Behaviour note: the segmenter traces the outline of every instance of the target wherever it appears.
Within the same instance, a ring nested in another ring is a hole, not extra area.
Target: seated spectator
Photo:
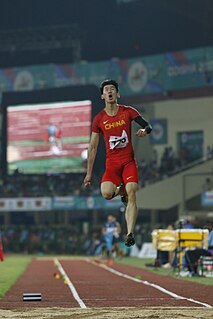
[[[187,219],[184,224],[183,228],[186,229],[193,229],[194,228],[191,222],[189,222],[191,221]]]
[[[193,250],[189,250],[185,252],[185,257],[186,265],[189,271],[192,275],[194,275],[198,274],[198,260],[199,260],[201,256],[213,256],[213,228],[212,223],[209,222],[204,228],[209,230],[208,239],[208,249],[198,248],[197,248]]]

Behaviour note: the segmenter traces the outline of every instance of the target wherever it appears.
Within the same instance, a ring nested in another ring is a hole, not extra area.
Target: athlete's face
[[[102,99],[103,99],[108,103],[114,103],[116,102],[118,97],[119,97],[119,91],[118,93],[115,86],[110,84],[111,85],[108,85],[104,86],[103,90]]]

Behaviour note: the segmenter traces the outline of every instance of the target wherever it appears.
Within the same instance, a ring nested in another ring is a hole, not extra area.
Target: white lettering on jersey
[[[123,130],[121,136],[110,136],[109,142],[110,148],[112,151],[115,148],[125,148],[127,146],[128,142],[128,138],[127,134],[125,130]]]

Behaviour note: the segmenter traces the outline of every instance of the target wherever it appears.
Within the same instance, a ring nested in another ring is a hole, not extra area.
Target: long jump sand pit
[[[58,319],[81,319],[85,318],[90,319],[101,319],[99,318],[108,319],[134,319],[138,318],[149,319],[206,319],[213,318],[213,309],[196,307],[191,308],[187,307],[188,308],[171,308],[167,307],[159,308],[161,307],[147,308],[130,307],[99,308],[88,309],[70,308],[56,308],[52,307],[50,308],[34,308],[18,310],[0,310],[0,317],[7,319],[26,319],[30,318],[35,319],[47,319],[51,318]]]

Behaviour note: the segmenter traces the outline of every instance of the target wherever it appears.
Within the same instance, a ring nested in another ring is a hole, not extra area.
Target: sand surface
[[[85,318],[90,319],[97,319],[101,318],[108,319],[114,318],[119,319],[131,319],[135,318],[152,319],[204,319],[213,318],[213,308],[202,308],[198,307],[194,308],[157,308],[126,308],[122,307],[120,308],[96,308],[88,309],[66,308],[43,308],[35,309],[35,308],[16,310],[0,310],[0,318],[12,319],[16,318],[21,319],[29,318],[36,319],[46,319],[50,318],[59,319],[81,319]]]

